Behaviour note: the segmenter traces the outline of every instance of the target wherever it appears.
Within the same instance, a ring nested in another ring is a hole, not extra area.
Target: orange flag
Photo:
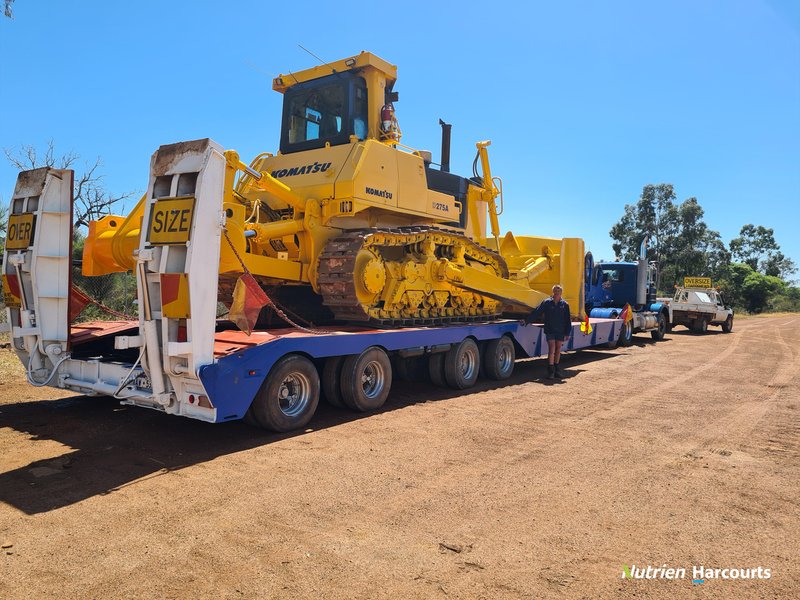
[[[70,322],[73,322],[87,306],[93,302],[82,290],[75,286],[72,286],[69,302],[69,318]]]
[[[238,279],[233,292],[233,299],[229,313],[229,319],[235,323],[240,330],[250,335],[256,324],[261,309],[271,302],[264,291],[250,273],[245,273]]]
[[[630,322],[632,319],[632,309],[629,303],[627,303],[620,314],[620,318],[626,323]]]
[[[592,333],[593,329],[590,323],[588,314],[586,314],[583,322],[581,323],[580,328],[581,332],[587,335]]]

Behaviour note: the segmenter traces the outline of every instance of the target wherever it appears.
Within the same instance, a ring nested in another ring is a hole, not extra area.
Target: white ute
[[[720,292],[712,288],[701,288],[679,287],[670,303],[672,310],[672,326],[682,325],[698,333],[705,333],[709,325],[721,326],[723,332],[728,333],[732,331],[733,325],[733,309],[725,305],[724,301]]]

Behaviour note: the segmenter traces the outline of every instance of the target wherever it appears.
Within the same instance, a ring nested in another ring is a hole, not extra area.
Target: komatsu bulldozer
[[[274,78],[272,88],[284,96],[279,152],[261,154],[245,165],[234,150],[224,150],[209,139],[162,146],[153,156],[148,191],[128,217],[109,216],[90,224],[83,259],[83,274],[89,276],[133,269],[147,248],[171,248],[159,260],[167,266],[178,249],[200,244],[219,244],[219,300],[229,303],[234,281],[246,271],[277,301],[310,320],[397,326],[491,319],[504,314],[522,314],[550,295],[552,284],[561,283],[576,319],[583,316],[584,247],[581,238],[543,238],[501,233],[498,219],[503,207],[502,182],[491,174],[487,148],[490,142],[479,142],[471,178],[449,173],[450,126],[442,122],[442,162],[435,166],[430,152],[415,150],[400,143],[401,133],[395,114],[397,67],[365,51],[350,58]],[[217,220],[223,234],[215,238],[189,240],[189,230],[198,219]]]

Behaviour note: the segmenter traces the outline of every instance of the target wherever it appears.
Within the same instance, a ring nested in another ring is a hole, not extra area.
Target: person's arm
[[[572,329],[571,320],[570,309],[568,304],[565,300],[564,305],[564,310],[565,316],[564,335],[565,341],[570,337]]]
[[[538,307],[533,310],[526,316],[525,320],[526,324],[530,324],[535,322],[541,319],[545,304],[546,300],[543,300]]]

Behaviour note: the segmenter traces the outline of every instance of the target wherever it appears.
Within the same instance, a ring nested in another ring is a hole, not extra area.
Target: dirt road
[[[564,360],[569,376],[565,383],[549,385],[542,380],[542,360],[519,363],[513,379],[501,385],[484,382],[465,396],[425,385],[398,384],[383,412],[366,417],[323,406],[307,432],[281,436],[256,431],[242,424],[211,425],[120,406],[108,399],[68,398],[21,384],[21,369],[0,350],[0,480],[0,598],[684,598],[800,598],[800,394],[800,316],[738,320],[733,334],[694,335],[677,330],[661,344],[639,335],[633,348],[571,354]],[[692,565],[714,568],[769,568],[770,579],[692,581]],[[659,566],[688,568],[685,580],[623,580],[623,566]]]

